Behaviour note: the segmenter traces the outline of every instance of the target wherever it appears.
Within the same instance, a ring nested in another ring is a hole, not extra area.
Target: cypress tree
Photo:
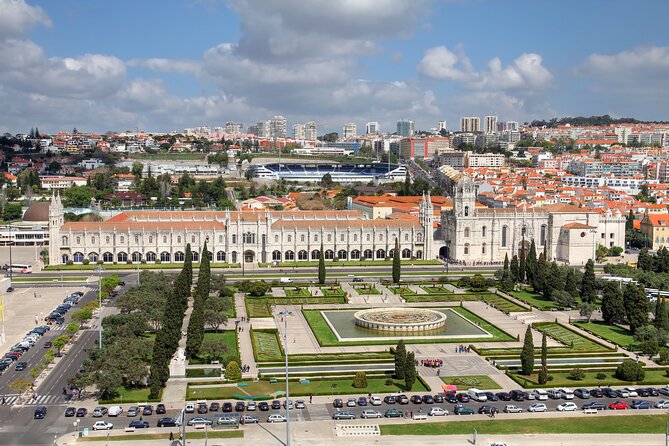
[[[645,271],[652,271],[652,258],[649,253],[647,248],[642,248],[639,252],[637,264],[638,268]]]
[[[522,283],[526,283],[527,265],[526,259],[526,255],[524,243],[524,238],[523,241],[520,254],[519,262],[518,281]]]
[[[189,288],[192,286],[193,273],[192,266],[192,255],[191,246],[189,242],[186,247],[184,266],[184,270],[186,271],[186,276]]]
[[[395,246],[392,267],[392,279],[394,283],[399,283],[401,276],[401,261],[400,252],[399,241],[396,237],[395,242]]]
[[[406,196],[410,196],[411,194],[411,179],[409,173],[410,172],[406,172],[405,180],[403,188],[403,195]]]
[[[655,325],[658,330],[663,330],[668,333],[669,329],[669,315],[667,309],[667,304],[665,300],[658,297],[657,301],[660,301],[659,307],[656,311],[655,318]]]
[[[534,346],[532,336],[531,326],[529,324],[525,333],[524,344],[520,355],[521,367],[521,373],[525,375],[532,375],[534,368]]]
[[[552,300],[553,292],[563,289],[564,282],[561,271],[556,262],[552,262],[545,278],[543,295],[547,298]]]
[[[577,284],[576,276],[575,272],[573,268],[569,267],[567,270],[565,278],[565,288],[564,286],[565,291],[569,293],[573,297],[575,298],[579,296],[579,292]]]
[[[602,318],[606,323],[611,324],[622,323],[625,319],[625,309],[619,283],[607,281],[604,287],[602,295],[602,306],[601,304]]]
[[[536,246],[533,238],[530,246],[529,252],[526,259],[526,274],[528,283],[532,283],[537,270],[537,263],[538,263],[537,259]]]
[[[546,278],[549,272],[548,269],[549,267],[542,254],[540,255],[535,267],[531,282],[535,292],[542,293],[544,292],[545,286]]]
[[[323,244],[321,243],[319,255],[318,274],[318,280],[319,284],[325,284],[326,278],[326,273],[325,264],[324,253]]]
[[[546,334],[544,331],[542,334],[541,358],[541,368],[538,376],[538,380],[539,384],[544,384],[548,381],[547,358],[547,339]]]
[[[506,291],[513,289],[513,281],[511,275],[508,254],[505,254],[505,258],[504,262],[500,287],[501,288]]]
[[[514,285],[519,282],[520,282],[519,269],[519,263],[518,256],[514,255],[512,258],[510,265],[510,269],[512,281],[513,281]]]
[[[415,356],[413,352],[408,352],[406,357],[405,370],[405,391],[411,391],[412,387],[416,380],[416,375]]]
[[[583,302],[591,303],[595,302],[597,296],[595,280],[594,263],[593,259],[589,259],[586,264],[585,270],[581,284],[580,296]]]
[[[634,333],[639,328],[648,324],[648,303],[643,285],[627,284],[623,296],[623,302],[627,319],[630,326],[630,330]]]
[[[196,356],[202,343],[204,335],[204,314],[206,306],[206,301],[209,295],[211,286],[210,263],[206,241],[201,254],[201,259],[197,285],[194,297],[193,308],[189,321],[187,336],[186,352],[189,357]]]
[[[395,378],[401,380],[405,378],[405,371],[407,359],[407,354],[405,345],[403,340],[401,339],[398,343],[395,350]]]

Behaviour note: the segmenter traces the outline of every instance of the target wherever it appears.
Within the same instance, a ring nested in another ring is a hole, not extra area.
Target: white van
[[[280,279],[280,283],[293,283],[293,279],[289,277],[281,277]]]
[[[115,417],[123,413],[123,409],[121,406],[117,405],[110,407],[108,411],[108,415],[111,417]]]
[[[486,402],[487,400],[487,395],[482,391],[478,389],[474,388],[470,388],[468,391],[468,396],[469,394],[470,398],[478,402]]]
[[[189,403],[185,405],[185,413],[194,413],[195,411],[195,404],[191,403]]]
[[[561,388],[559,389],[561,398],[567,400],[573,400],[574,398],[574,391],[568,388]]]
[[[542,389],[537,389],[533,391],[535,398],[535,399],[539,401],[543,401],[548,400],[548,393],[546,390]]]

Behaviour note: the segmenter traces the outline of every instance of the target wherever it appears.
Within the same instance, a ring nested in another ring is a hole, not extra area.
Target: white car
[[[502,410],[506,413],[522,413],[523,411],[523,409],[515,405],[506,405],[504,409]]]
[[[108,416],[113,417],[115,417],[123,413],[123,409],[121,406],[117,405],[113,406],[111,406],[108,411]]]
[[[284,415],[278,414],[272,414],[268,416],[267,421],[267,422],[271,423],[282,422],[286,422],[286,418]]]
[[[568,403],[563,403],[557,406],[557,410],[560,411],[576,411],[578,408],[576,404],[571,402],[566,402]]]
[[[254,411],[257,409],[257,405],[255,401],[249,401],[247,404],[246,410],[249,411]]]
[[[448,410],[444,409],[440,407],[433,407],[429,410],[428,415],[433,416],[445,416],[449,414]]]
[[[380,418],[382,417],[382,413],[378,411],[370,409],[365,409],[367,410],[363,410],[361,414],[361,418]]]
[[[348,398],[347,401],[346,406],[349,407],[354,407],[357,405],[356,398]]]
[[[373,406],[377,406],[382,405],[382,400],[380,397],[376,396],[372,396],[369,400],[371,405]]]
[[[530,405],[528,408],[528,412],[545,412],[548,410],[546,405],[542,403],[537,403]]]
[[[296,400],[295,404],[295,408],[298,409],[304,409],[305,407],[305,401],[303,400]]]
[[[105,421],[97,421],[92,427],[93,430],[110,430],[113,428],[113,424]]]
[[[629,397],[637,397],[638,395],[638,393],[636,389],[635,388],[627,387],[624,390],[628,391]]]
[[[618,397],[621,398],[629,398],[630,396],[629,391],[626,389],[621,389],[617,391],[618,393]]]
[[[660,400],[655,403],[654,407],[657,408],[661,409],[665,409],[669,408],[669,400]]]

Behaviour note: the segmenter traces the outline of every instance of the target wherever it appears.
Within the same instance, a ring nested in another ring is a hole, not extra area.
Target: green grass
[[[258,361],[274,361],[281,360],[284,356],[278,337],[278,333],[276,330],[272,331],[267,331],[253,330],[251,336],[254,353],[254,358]]]
[[[617,345],[629,350],[634,350],[638,343],[634,339],[632,333],[626,328],[616,325],[610,325],[600,321],[593,321],[589,323],[581,322],[576,322],[574,325],[589,332],[599,336]]]
[[[409,295],[415,295],[418,293],[406,286],[388,286],[387,288],[393,292],[394,294],[398,294],[402,296]]]
[[[314,395],[350,394],[387,393],[405,390],[403,380],[391,380],[394,384],[389,386],[385,382],[390,378],[380,377],[368,377],[368,386],[360,390],[352,386],[353,378],[337,379],[309,380],[309,383],[302,384],[297,381],[290,381],[290,393],[291,397]],[[238,399],[247,398],[270,399],[277,395],[282,395],[285,390],[285,381],[279,379],[274,385],[265,380],[249,382],[247,386],[206,387],[194,386],[188,386],[186,400],[206,399],[210,400],[223,399]],[[430,391],[418,379],[412,388],[411,392],[425,392]]]
[[[539,294],[523,290],[521,291],[512,291],[508,293],[514,297],[535,307],[541,310],[550,310],[559,306],[556,302],[550,300]]]
[[[333,267],[345,267],[368,266],[392,266],[392,261],[380,260],[361,260],[339,261],[326,260],[326,268]],[[318,267],[318,261],[297,261],[295,262],[280,262],[278,266],[276,266],[272,263],[259,263],[260,267],[288,268],[311,267]],[[435,260],[401,260],[402,265],[441,265],[442,262]]]
[[[246,311],[249,318],[256,318],[271,317],[271,312],[266,299],[258,298],[245,298]]]
[[[614,434],[618,433],[633,434],[645,434],[654,433],[661,434],[665,433],[666,415],[650,415],[616,416],[597,415],[594,422],[575,422],[575,418],[550,418],[509,420],[493,419],[489,420],[409,424],[389,424],[381,425],[381,435],[470,435],[475,428],[479,435],[502,434],[520,435],[525,434],[590,434],[601,433]]]
[[[255,298],[247,297],[245,301],[248,317],[253,318],[268,317],[272,317],[271,309],[271,305],[275,305],[279,306],[286,305],[302,305],[325,304],[342,304],[346,303],[342,293],[340,296],[324,297],[271,297]]]
[[[142,434],[136,433],[131,434],[102,436],[91,436],[78,438],[77,441],[89,442],[102,441],[126,441],[130,442],[137,441],[160,440],[169,440],[169,433]],[[210,429],[207,433],[208,438],[244,438],[244,430],[234,430],[218,431]],[[205,438],[205,432],[187,432],[187,439],[201,439]]]
[[[321,287],[320,289],[324,296],[327,297],[343,297],[344,295],[342,288],[337,286],[332,288],[328,287]]]
[[[459,389],[477,388],[483,390],[501,389],[501,388],[491,377],[484,375],[473,375],[471,376],[442,376],[441,379],[446,384],[450,384],[457,385]]]
[[[299,287],[291,289],[285,288],[284,291],[287,297],[294,298],[306,297],[310,297],[312,296],[311,292],[308,289]]]
[[[346,345],[351,346],[396,344],[396,340],[381,340],[371,339],[363,341],[339,341],[334,333],[319,310],[308,310],[304,309],[302,312],[316,338],[321,346],[339,346]],[[405,343],[418,344],[427,343],[431,344],[438,343],[457,343],[511,341],[516,339],[465,308],[457,307],[449,307],[454,311],[470,321],[474,323],[479,323],[481,328],[489,332],[494,338],[467,338],[463,339],[457,338],[431,339],[409,338],[404,339]]]
[[[197,369],[194,369],[186,369],[186,377],[190,378],[221,377],[221,369],[219,368]]]
[[[581,335],[565,326],[552,322],[533,323],[533,327],[540,331],[545,332],[547,336],[551,337],[561,343],[575,351],[610,351],[609,349],[602,345]]]
[[[146,264],[107,264],[99,265],[93,264],[85,265],[81,264],[71,265],[49,265],[44,268],[45,271],[91,271],[100,266],[105,270],[136,270],[139,266],[139,269],[183,269],[183,263],[172,263],[150,264]],[[215,263],[211,263],[211,268],[216,269],[239,268],[241,264]],[[193,262],[193,269],[199,269],[199,262]]]
[[[445,294],[452,293],[452,291],[442,285],[435,285],[437,284],[430,286],[423,286],[419,287],[421,288],[429,294]]]
[[[240,354],[238,349],[237,336],[237,332],[234,330],[225,330],[218,332],[205,332],[204,335],[203,341],[208,340],[220,340],[224,341],[227,348],[224,352],[221,352],[219,359],[222,359],[226,357],[232,357],[239,358]],[[209,359],[207,359],[196,357],[192,357],[189,362],[191,364],[199,364],[210,363]]]
[[[529,376],[525,376],[514,374],[507,375],[525,387],[531,388],[536,387],[582,387],[606,386],[657,385],[665,385],[669,382],[669,378],[666,374],[666,369],[645,369],[645,379],[641,382],[631,382],[620,380],[614,377],[615,368],[605,371],[585,371],[585,378],[582,380],[574,380],[569,378],[570,370],[558,371],[549,371],[549,375],[554,379],[543,385],[538,385],[538,377],[536,373]],[[598,373],[604,373],[607,378],[600,380],[595,378]]]
[[[437,293],[436,291],[428,294],[402,294],[407,302],[450,302],[473,301],[483,301],[506,313],[521,312],[527,312],[529,309],[501,296],[490,293],[468,293],[464,294],[444,293]],[[431,289],[431,287],[421,287],[425,289]]]
[[[150,388],[148,387],[130,389],[123,387],[119,387],[117,390],[117,396],[107,400],[99,400],[99,404],[121,404],[125,403],[148,402],[156,402],[160,401],[160,396],[156,399],[149,399]]]
[[[361,287],[354,287],[354,288],[358,294],[363,295],[380,295],[381,293],[380,291],[373,286],[363,286]]]

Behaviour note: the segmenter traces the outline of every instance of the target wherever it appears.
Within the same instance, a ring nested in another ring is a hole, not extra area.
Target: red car
[[[623,410],[628,409],[628,405],[625,401],[617,400],[609,405],[609,409],[614,410]]]
[[[52,348],[52,346],[53,346],[51,341],[48,341],[44,343],[44,348]]]

